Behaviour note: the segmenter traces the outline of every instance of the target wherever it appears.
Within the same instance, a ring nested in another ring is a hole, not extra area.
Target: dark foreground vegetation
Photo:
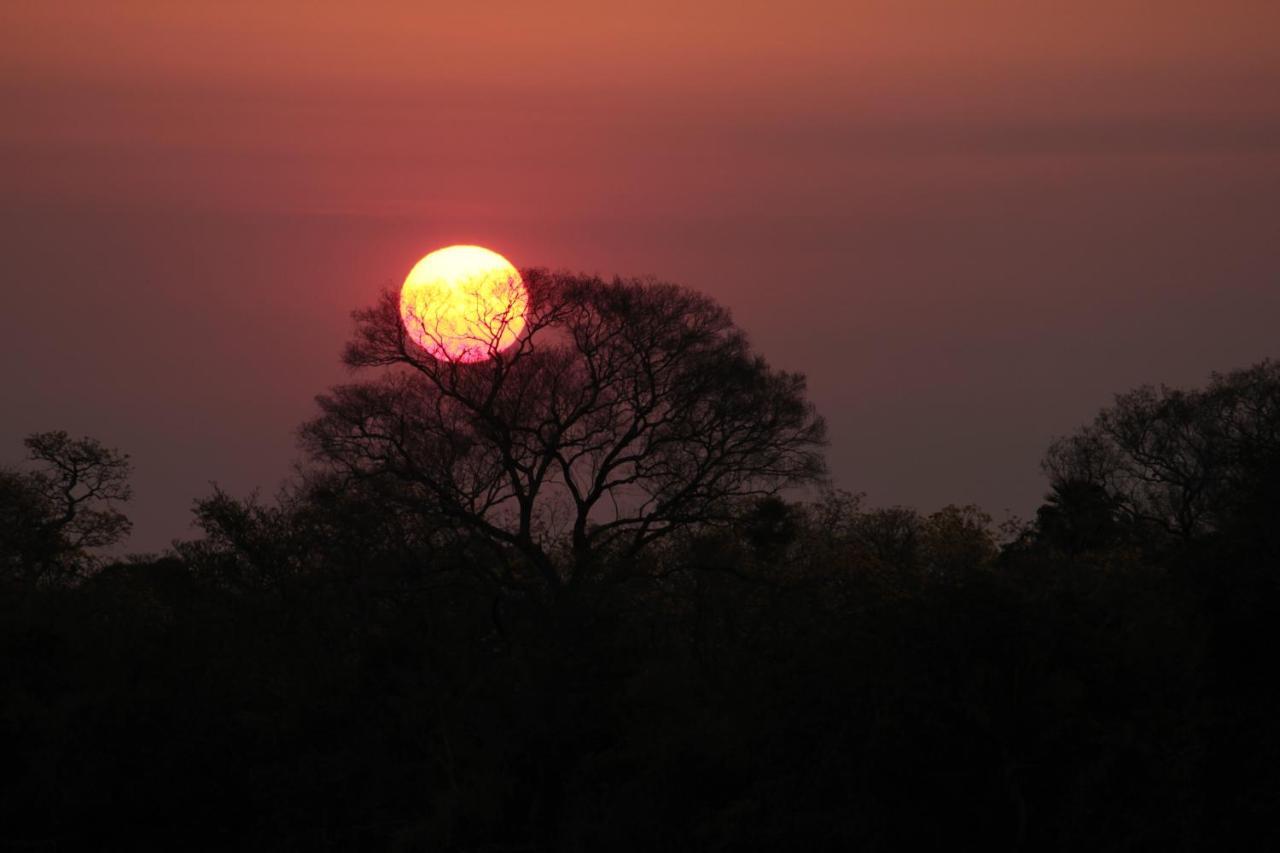
[[[486,477],[463,462],[492,442],[522,471],[520,432],[439,417],[434,426],[472,434],[464,450],[407,447],[401,458],[371,440],[431,433],[404,398],[344,388],[322,401],[323,417],[303,430],[317,466],[270,503],[213,494],[195,508],[203,535],[163,556],[105,564],[91,554],[126,531],[127,459],[92,442],[49,433],[30,440],[35,465],[0,473],[0,757],[0,847],[29,850],[803,850],[858,849],[1109,850],[1280,849],[1280,589],[1280,365],[1265,363],[1189,392],[1145,389],[1122,396],[1087,429],[1052,446],[1045,461],[1051,490],[1033,522],[998,532],[977,508],[876,509],[843,492],[789,503],[753,486],[715,494],[654,521],[641,512],[575,522],[573,488],[559,520],[491,515],[484,502],[448,501],[439,477]],[[741,384],[775,402],[772,456],[763,480],[811,470],[820,424],[796,400],[804,388],[755,361]],[[622,469],[619,478],[667,477],[647,495],[701,476],[676,460]],[[597,442],[606,417],[577,433],[563,424],[553,452]],[[683,427],[645,446],[650,453],[695,436]],[[379,433],[367,404],[402,428]],[[564,394],[566,373],[538,393]],[[498,497],[522,506],[528,490]]]

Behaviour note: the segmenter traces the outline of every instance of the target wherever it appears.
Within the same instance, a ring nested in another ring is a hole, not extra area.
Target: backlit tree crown
[[[604,549],[630,556],[679,527],[725,519],[741,500],[821,477],[825,427],[806,398],[804,377],[772,369],[751,348],[726,311],[708,297],[674,285],[634,280],[612,280],[532,270],[524,274],[530,297],[524,333],[512,346],[475,365],[436,359],[414,344],[404,330],[394,293],[355,315],[359,330],[344,354],[349,366],[393,368],[371,382],[340,386],[318,399],[322,414],[303,428],[304,440],[315,457],[353,476],[395,478],[429,509],[525,555],[554,586],[583,573]]]

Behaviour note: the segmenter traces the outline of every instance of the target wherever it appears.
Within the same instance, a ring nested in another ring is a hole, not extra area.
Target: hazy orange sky
[[[1275,2],[1120,2],[646,3],[594,3],[8,3],[0,8],[0,239],[5,272],[0,297],[0,460],[17,460],[22,434],[51,427],[94,434],[133,453],[137,464],[134,548],[157,548],[188,531],[190,501],[216,480],[234,493],[275,489],[294,455],[292,428],[311,413],[311,396],[345,376],[337,361],[352,308],[368,303],[430,250],[454,242],[487,244],[518,263],[672,278],[725,302],[771,361],[809,374],[814,400],[831,421],[834,482],[881,503],[975,502],[1028,515],[1045,489],[1036,467],[1048,439],[1076,427],[1118,391],[1140,382],[1192,383],[1280,352],[1280,15]]]

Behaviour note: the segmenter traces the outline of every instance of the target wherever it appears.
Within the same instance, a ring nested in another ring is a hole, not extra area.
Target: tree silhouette
[[[1101,484],[1085,480],[1063,479],[1054,483],[1045,503],[1037,510],[1035,533],[1041,542],[1056,548],[1070,557],[1112,546],[1120,539],[1124,529],[1117,518],[1116,501]]]
[[[1072,436],[1054,442],[1043,464],[1059,497],[1080,496],[1088,483],[1105,493],[1107,502],[1129,523],[1145,525],[1183,539],[1244,524],[1275,527],[1276,509],[1275,473],[1280,471],[1280,363],[1264,362],[1246,369],[1214,375],[1206,388],[1189,390],[1146,386],[1118,396],[1114,405],[1100,413],[1093,423]]]
[[[39,583],[63,583],[84,572],[94,563],[89,551],[116,543],[130,532],[131,522],[116,506],[132,497],[128,480],[131,470],[128,455],[106,447],[94,438],[72,439],[65,431],[52,431],[29,435],[24,441],[30,460],[38,465],[33,471],[0,470],[0,556],[6,577]]]
[[[677,343],[706,315],[682,310],[659,323],[645,300],[698,299],[684,291],[590,283],[591,299],[635,299],[648,327],[598,316],[565,298],[558,318],[496,364],[435,364],[443,390],[412,364],[388,360],[385,377],[346,393],[378,403],[320,415],[321,460],[271,498],[239,500],[217,490],[195,504],[200,537],[159,558],[92,559],[86,551],[120,527],[90,523],[123,496],[123,456],[58,433],[32,439],[38,470],[0,472],[0,530],[7,583],[0,594],[0,847],[63,849],[654,850],[927,849],[1278,848],[1275,798],[1280,784],[1280,694],[1268,652],[1280,644],[1280,587],[1276,583],[1278,381],[1269,364],[1217,378],[1203,389],[1123,395],[1101,424],[1055,446],[1052,490],[1032,525],[1002,546],[981,509],[864,506],[860,495],[826,491],[813,503],[750,496],[779,482],[763,475],[658,526],[667,532],[636,546],[643,519],[606,529],[581,565],[572,549],[576,504],[557,456],[533,499],[531,538],[568,595],[525,594],[510,583],[540,570],[509,537],[520,533],[516,497],[472,522],[438,490],[472,488],[489,468],[518,477],[553,446],[570,465],[580,497],[629,421],[617,416],[637,365],[668,360],[681,381],[653,384],[676,401],[719,406],[735,412],[758,398],[701,374],[734,330],[729,323],[668,358],[614,339],[666,330]],[[694,428],[720,416],[649,406],[665,425],[630,451],[703,452]],[[1205,486],[1189,536],[1178,535],[1172,474],[1202,461]],[[639,519],[649,488],[630,483],[588,518],[586,537],[614,518]],[[583,356],[572,330],[585,322],[606,343]],[[492,390],[494,400],[476,413],[449,395]],[[572,587],[582,577],[626,577],[628,582]],[[597,391],[593,375],[622,377]]]
[[[728,520],[742,502],[821,477],[825,427],[806,399],[803,376],[771,369],[752,349],[725,309],[706,297],[671,284],[577,276],[536,270],[526,272],[530,298],[524,333],[513,346],[475,364],[433,358],[404,330],[395,294],[387,292],[376,306],[355,313],[359,329],[344,358],[352,368],[392,367],[376,381],[340,386],[317,399],[323,414],[303,427],[304,442],[314,457],[353,479],[389,478],[400,482],[423,511],[438,514],[521,556],[544,583],[556,589],[601,569],[600,554],[610,553],[615,574],[648,545],[682,527]]]

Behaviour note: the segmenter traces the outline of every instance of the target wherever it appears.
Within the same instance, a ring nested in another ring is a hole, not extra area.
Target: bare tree
[[[345,361],[355,368],[391,368],[374,381],[341,386],[318,398],[322,414],[302,428],[304,443],[316,459],[354,478],[389,477],[408,485],[422,508],[481,534],[534,569],[545,584],[558,589],[600,568],[600,554],[613,553],[619,567],[657,540],[683,527],[727,519],[741,502],[821,477],[825,427],[806,398],[804,377],[772,369],[757,355],[723,308],[705,296],[671,284],[594,278],[532,270],[524,273],[529,292],[525,329],[505,351],[489,344],[488,359],[475,363],[433,358],[402,325],[396,294],[386,293],[376,306],[356,312],[357,334],[346,350]],[[510,319],[503,314],[494,321],[503,329]]]

